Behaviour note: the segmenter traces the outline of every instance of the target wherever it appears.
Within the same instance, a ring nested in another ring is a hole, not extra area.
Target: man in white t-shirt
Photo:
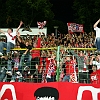
[[[94,25],[94,27],[93,25],[95,32],[96,30],[96,35],[95,44],[97,48],[98,51],[100,51],[100,28],[97,27],[97,26],[100,22],[100,18]]]
[[[98,70],[100,69],[100,55],[92,55],[90,61],[90,65],[96,65]]]
[[[3,49],[6,48],[7,50],[6,49],[7,55],[8,55],[11,49],[13,49],[15,45],[16,35],[18,31],[23,23],[24,22],[20,21],[20,25],[19,26],[15,32],[14,33],[12,28],[8,28],[7,32],[5,32],[1,30],[0,29],[0,33],[2,33],[6,35],[7,39],[7,43],[5,42],[0,42],[0,54],[2,57],[3,53]]]

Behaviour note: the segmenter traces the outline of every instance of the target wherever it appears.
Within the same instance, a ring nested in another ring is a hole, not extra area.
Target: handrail
[[[67,50],[69,49],[76,50],[97,50],[97,48],[63,48]],[[48,48],[32,48],[32,50],[54,50],[58,48],[56,47],[52,47]],[[13,50],[26,50],[26,48],[13,48],[15,49],[10,49]],[[6,50],[6,48],[3,49]],[[62,48],[62,47],[61,46],[61,48]]]

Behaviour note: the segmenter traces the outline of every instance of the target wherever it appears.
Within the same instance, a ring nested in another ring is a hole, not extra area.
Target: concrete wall
[[[19,31],[21,35],[28,35],[26,34],[33,35],[38,35],[39,32],[43,32],[45,35],[46,37],[47,35],[47,27],[43,28],[45,29],[32,28],[29,28],[33,31],[32,32],[26,31],[22,31],[23,29],[22,27]],[[2,30],[6,32],[7,32],[7,29],[9,28],[0,28]],[[13,28],[14,32],[16,29],[17,28]],[[0,35],[5,35],[1,33]]]

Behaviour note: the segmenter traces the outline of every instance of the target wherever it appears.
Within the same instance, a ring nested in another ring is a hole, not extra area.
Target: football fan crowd
[[[29,82],[40,83],[55,82],[58,80],[61,82],[68,82],[87,83],[93,83],[97,84],[100,83],[100,53],[97,48],[97,50],[93,50],[92,48],[96,48],[95,43],[95,32],[85,33],[77,33],[69,34],[71,33],[65,34],[59,34],[56,38],[54,33],[50,33],[52,34],[45,36],[42,32],[42,36],[40,32],[39,31],[39,35],[35,36],[25,35],[27,36],[21,36],[19,31],[18,33],[18,31],[21,26],[24,22],[20,22],[20,24],[16,31],[17,32],[13,32],[13,29],[9,28],[6,34],[5,32],[4,32],[0,30],[0,32],[4,33],[6,35],[7,39],[1,39],[0,44],[0,81],[3,82]],[[59,62],[59,66],[58,65],[57,58],[57,49],[53,48],[59,46],[60,46]],[[91,48],[92,49],[86,50],[82,49],[76,49],[78,48]],[[17,48],[17,50],[10,50],[14,48]],[[60,67],[59,68],[59,71],[57,71],[57,67]],[[7,50],[2,49],[7,47]],[[52,47],[52,49],[48,49],[50,47]],[[42,48],[41,49],[35,49],[36,48]],[[98,21],[99,22],[95,24],[97,24],[100,22]],[[47,49],[42,49],[43,48],[45,48]],[[25,48],[27,49],[22,49]],[[75,49],[70,49],[73,48]]]

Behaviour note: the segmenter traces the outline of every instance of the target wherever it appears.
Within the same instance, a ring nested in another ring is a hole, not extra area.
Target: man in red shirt
[[[67,81],[70,82],[70,74],[71,76],[73,72],[74,74],[74,62],[71,58],[71,55],[67,55],[66,59],[65,66],[66,73],[63,79],[63,81]]]
[[[31,53],[32,58],[31,63],[31,68],[30,72],[32,76],[33,79],[34,77],[34,81],[36,84],[37,80],[38,82],[36,72],[38,75],[37,71],[38,73],[38,68],[40,61],[40,50],[32,50]],[[40,48],[41,46],[41,33],[38,34],[40,34],[38,38],[37,43],[36,42],[33,44],[34,48]]]
[[[100,84],[100,70],[97,70],[97,65],[92,65],[92,69],[93,71],[90,75],[90,79],[92,84]]]

